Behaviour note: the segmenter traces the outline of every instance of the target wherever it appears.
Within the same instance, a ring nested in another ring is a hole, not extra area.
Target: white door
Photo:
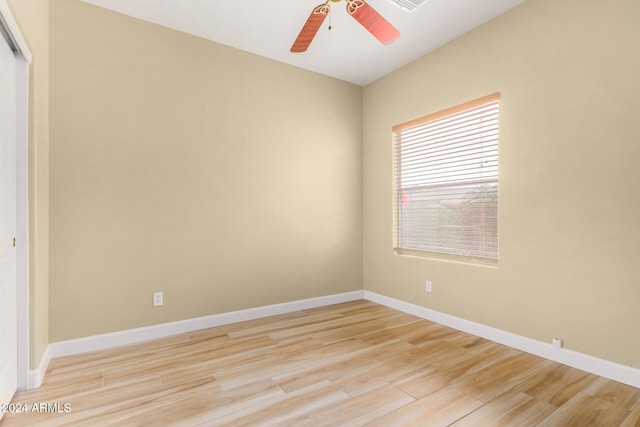
[[[17,228],[16,223],[16,58],[4,38],[0,36],[0,404],[8,403],[17,389],[17,276],[16,251],[14,240]]]

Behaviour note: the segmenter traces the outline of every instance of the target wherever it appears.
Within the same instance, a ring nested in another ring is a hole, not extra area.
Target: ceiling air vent
[[[404,10],[409,12],[413,12],[420,6],[426,3],[427,3],[428,0],[387,0],[391,3]]]

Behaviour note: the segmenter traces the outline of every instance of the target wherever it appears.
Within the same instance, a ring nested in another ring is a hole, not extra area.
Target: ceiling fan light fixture
[[[428,0],[388,0],[388,2],[395,5],[403,10],[411,13],[415,11],[419,7],[424,4],[428,2]]]

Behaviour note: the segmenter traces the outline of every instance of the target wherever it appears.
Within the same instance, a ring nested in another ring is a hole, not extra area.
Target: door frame
[[[16,183],[17,255],[17,357],[18,390],[24,390],[29,388],[29,375],[30,359],[29,346],[30,340],[29,317],[29,215],[28,200],[29,196],[28,173],[28,107],[29,65],[32,59],[32,55],[7,4],[6,0],[0,0],[0,37],[3,37],[14,52],[16,61]]]

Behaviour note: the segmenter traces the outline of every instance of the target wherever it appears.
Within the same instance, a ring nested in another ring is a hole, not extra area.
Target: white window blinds
[[[396,251],[415,250],[494,259],[498,259],[498,116],[499,94],[495,94],[400,125],[393,127],[395,150],[395,237]]]

